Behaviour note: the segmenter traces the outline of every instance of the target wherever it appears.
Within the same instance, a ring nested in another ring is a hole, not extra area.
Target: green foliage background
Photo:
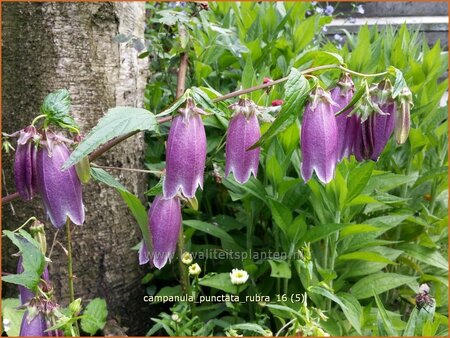
[[[448,69],[447,54],[441,50],[439,43],[430,48],[418,31],[410,31],[406,27],[382,29],[362,27],[356,37],[349,34],[342,48],[325,38],[323,28],[332,18],[315,12],[309,3],[211,3],[208,11],[199,11],[198,6],[172,8],[149,4],[148,54],[151,58],[152,78],[147,87],[147,105],[151,111],[161,111],[173,101],[179,53],[189,52],[188,86],[202,87],[211,97],[262,83],[264,77],[275,79],[288,75],[292,67],[303,69],[343,61],[352,70],[365,73],[383,72],[391,65],[401,70],[414,96],[409,140],[400,147],[391,139],[379,161],[358,163],[353,157],[338,164],[335,180],[326,186],[313,179],[305,185],[298,174],[302,155],[299,148],[299,131],[302,112],[297,104],[285,110],[292,117],[277,135],[263,144],[259,177],[242,186],[230,178],[216,179],[223,173],[224,161],[223,147],[226,124],[214,115],[205,119],[208,137],[208,157],[204,190],[198,195],[200,210],[185,209],[184,228],[188,250],[195,252],[209,249],[260,252],[288,252],[288,260],[215,260],[197,261],[202,267],[203,280],[240,268],[249,272],[252,281],[243,294],[281,295],[307,294],[309,311],[299,302],[281,301],[274,307],[251,303],[238,308],[232,305],[219,304],[212,309],[210,304],[198,305],[193,316],[181,303],[171,310],[182,313],[188,325],[174,329],[164,314],[149,333],[162,329],[171,334],[218,334],[229,331],[231,324],[254,323],[248,327],[235,331],[247,334],[261,334],[262,329],[278,330],[289,322],[281,334],[294,334],[299,330],[306,334],[318,327],[332,335],[408,335],[447,335],[448,265],[447,261],[448,137],[447,107],[438,105],[449,85],[443,74]],[[151,170],[164,168],[164,133],[163,137],[149,136],[146,164]],[[150,292],[161,294],[177,288],[171,266],[160,272],[152,272]],[[414,308],[414,298],[420,283],[429,282],[436,306],[429,312]],[[269,106],[273,99],[286,99],[287,86],[278,85],[267,91],[255,91],[248,96],[260,105]],[[340,71],[327,71],[318,76],[322,83],[330,87],[340,75]],[[221,284],[200,283],[205,294],[215,294]],[[331,320],[325,321],[313,311],[313,307],[321,309]],[[223,105],[217,105],[225,117],[231,114]],[[318,322],[305,320],[308,313]],[[270,126],[262,124],[262,132]],[[353,77],[357,87],[360,79]]]

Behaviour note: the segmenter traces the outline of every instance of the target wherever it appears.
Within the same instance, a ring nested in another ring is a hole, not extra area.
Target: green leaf
[[[415,328],[417,319],[418,311],[417,307],[414,307],[411,313],[405,329],[404,330],[402,336],[408,337],[413,336],[414,336]]]
[[[212,224],[196,220],[186,220],[182,223],[190,227],[195,229],[206,233],[217,238],[228,241],[233,243],[234,239],[227,233],[219,227]]]
[[[241,324],[236,324],[229,327],[231,329],[238,330],[249,331],[254,332],[261,336],[267,336],[268,332],[263,329],[260,325],[252,323],[243,323]]]
[[[161,178],[156,185],[155,185],[145,192],[145,195],[148,196],[154,196],[161,195],[163,192],[163,178]]]
[[[348,186],[347,202],[350,202],[361,193],[366,186],[372,174],[375,164],[375,162],[369,161],[360,165],[351,171],[348,178],[347,188]]]
[[[333,301],[339,305],[342,309],[347,308],[347,306],[341,301],[342,300],[330,291],[323,287],[319,286],[310,286],[309,288],[308,286],[308,291],[314,293],[321,295]]]
[[[209,274],[198,280],[200,285],[209,287],[221,290],[231,294],[236,294],[238,290],[237,285],[231,283],[230,273],[220,273],[218,274]],[[248,285],[248,283],[239,286],[239,292],[240,292],[246,289]]]
[[[244,68],[242,72],[242,80],[241,82],[242,88],[248,88],[253,86],[253,84],[255,76],[255,71],[253,67],[251,55],[249,54],[248,53],[246,60],[246,62]]]
[[[351,101],[344,107],[342,109],[335,113],[335,116],[337,116],[343,113],[351,108],[356,104],[366,91],[366,89],[364,85],[361,86],[361,87],[357,89],[357,90],[352,97]]]
[[[230,190],[236,191],[242,190],[248,193],[261,200],[265,203],[267,203],[266,195],[266,191],[264,187],[260,181],[253,177],[252,177],[244,184],[239,183],[230,175],[222,181],[226,188]]]
[[[353,224],[351,225],[345,226],[345,227],[341,229],[340,236],[340,238],[343,238],[352,235],[377,231],[380,230],[378,227],[372,225],[362,224]]]
[[[138,197],[128,191],[123,185],[101,168],[91,168],[91,176],[96,180],[106,184],[114,188],[118,191],[130,210],[132,214],[136,220],[140,228],[146,245],[148,250],[151,251],[152,247],[151,235],[148,228],[148,218],[146,209],[139,199]]]
[[[448,261],[439,251],[415,244],[406,243],[398,245],[398,249],[404,251],[408,255],[426,264],[448,271]]]
[[[106,302],[104,299],[99,298],[95,298],[88,304],[83,314],[81,321],[81,329],[92,336],[98,331],[103,329],[103,328],[106,323],[107,314],[108,314]]]
[[[385,329],[389,336],[398,336],[398,332],[395,331],[393,327],[394,327],[380,299],[376,293],[374,291],[373,295],[375,299],[382,321],[384,329]]]
[[[385,273],[381,272],[367,276],[361,279],[355,283],[351,289],[351,292],[354,297],[358,299],[363,299],[368,298],[373,296],[373,292],[380,294],[387,291],[398,287],[405,284],[415,281],[418,277],[407,276],[394,273]]]
[[[6,298],[2,300],[2,317],[3,329],[6,334],[11,337],[11,336],[15,337],[19,336],[22,319],[25,311],[24,309],[17,309],[21,305],[18,298]]]
[[[268,261],[271,267],[271,275],[269,276],[276,278],[283,278],[290,279],[291,277],[291,271],[289,263],[285,261],[281,261],[269,260]]]
[[[3,234],[7,236],[19,249],[22,255],[22,263],[24,271],[20,274],[13,274],[1,277],[3,281],[23,286],[32,291],[36,291],[45,267],[45,258],[38,243],[26,232],[22,229],[18,234],[4,229]]]
[[[99,120],[97,124],[76,148],[61,168],[66,169],[77,163],[83,158],[103,144],[117,137],[136,131],[140,131],[144,130],[153,131],[157,130],[158,123],[154,115],[147,110],[139,108],[127,107],[116,107],[109,110],[105,116]]]
[[[291,210],[284,205],[277,201],[272,199],[268,199],[269,204],[271,211],[272,217],[276,225],[280,227],[280,228],[286,236],[288,236],[290,225],[291,227],[292,219],[292,214]]]
[[[388,67],[388,72],[395,77],[394,85],[393,87],[392,94],[392,98],[396,98],[407,85],[402,72],[398,69],[393,66]]]
[[[40,109],[42,114],[46,115],[48,121],[58,124],[62,126],[67,125],[73,127],[77,127],[75,122],[72,116],[70,115],[71,101],[69,92],[65,89],[60,89],[47,95]]]
[[[339,260],[359,260],[373,262],[377,262],[391,264],[396,264],[396,263],[385,257],[375,252],[365,251],[358,251],[356,252],[350,253],[339,256]]]
[[[337,295],[341,302],[345,304],[345,308],[342,308],[343,312],[345,316],[352,326],[358,333],[358,334],[362,335],[361,324],[362,313],[362,309],[360,304],[357,299],[348,293],[339,293]]]
[[[284,130],[294,122],[301,110],[303,104],[308,95],[310,89],[309,84],[305,77],[296,69],[292,68],[285,85],[285,101],[279,114],[266,132],[261,136],[260,140],[253,145],[250,149],[253,149],[259,147],[264,144],[273,137]]]
[[[315,226],[307,231],[305,235],[302,239],[304,242],[308,242],[312,243],[322,239],[337,231],[338,231],[348,225],[349,224],[321,224],[316,226]]]

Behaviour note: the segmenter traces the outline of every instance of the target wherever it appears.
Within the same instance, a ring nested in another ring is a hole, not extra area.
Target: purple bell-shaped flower
[[[40,140],[40,135],[34,126],[29,126],[18,132],[19,136],[18,138],[14,164],[14,177],[16,188],[21,198],[27,201],[32,199],[37,194],[36,179],[36,141]]]
[[[242,98],[239,102],[230,106],[235,112],[229,123],[226,144],[226,164],[225,173],[227,177],[232,171],[236,180],[242,184],[248,181],[252,173],[256,177],[259,163],[260,147],[251,150],[247,150],[260,139],[260,126],[256,115],[257,111],[256,106],[252,101]]]
[[[185,197],[190,198],[194,197],[198,186],[203,187],[204,172],[206,157],[206,138],[205,129],[200,115],[205,113],[195,105],[191,99],[187,100],[186,108],[180,110],[180,114],[173,118],[167,142],[166,157],[166,174],[163,186],[163,193],[165,198],[173,198],[180,190]]]
[[[302,155],[301,174],[306,183],[312,176],[313,171],[315,171],[320,181],[327,183],[331,181],[333,177],[337,160],[337,150],[338,133],[336,120],[333,105],[335,104],[331,98],[329,93],[318,87],[313,95],[313,100],[307,103],[302,119],[301,134],[301,147]]]
[[[19,336],[23,337],[30,336],[34,337],[45,336],[49,336],[49,332],[44,332],[48,329],[47,322],[45,315],[41,312],[32,315],[28,309],[24,315],[21,325],[20,332]]]
[[[149,229],[151,234],[153,249],[150,255],[144,242],[142,242],[139,252],[139,264],[145,264],[150,261],[152,265],[161,270],[166,265],[167,261],[171,261],[175,253],[178,238],[181,227],[182,218],[181,213],[181,207],[179,198],[177,197],[167,199],[160,195],[155,198],[149,210],[148,215]]]
[[[70,155],[70,152],[65,144],[66,139],[60,136],[47,131],[45,140],[41,141],[41,146],[37,152],[36,158],[37,168],[37,182],[39,193],[42,197],[45,209],[50,220],[53,225],[58,228],[62,227],[66,222],[68,217],[74,224],[83,225],[85,218],[85,213],[82,198],[82,189],[80,181],[77,175],[75,167],[71,167],[66,170],[62,171],[61,168]]]
[[[351,109],[349,109],[336,116],[336,121],[338,134],[337,157],[337,161],[342,161],[343,157],[348,157],[352,154],[358,128],[360,122],[358,116],[350,114]],[[336,113],[348,105],[352,99],[354,92],[354,85],[352,80],[348,74],[344,74],[339,81],[336,87],[331,90],[331,98],[337,104],[333,107],[334,113]]]
[[[379,84],[377,89],[372,97],[372,101],[368,106],[369,113],[365,120],[359,125],[354,148],[354,155],[358,161],[362,161],[366,159],[377,161],[381,153],[385,147],[394,130],[396,103],[391,97],[391,86],[388,81],[384,81]]]

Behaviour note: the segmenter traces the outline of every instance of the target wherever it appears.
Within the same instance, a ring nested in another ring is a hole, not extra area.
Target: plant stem
[[[337,251],[336,253],[337,245],[337,243],[339,239],[339,231],[336,231],[332,236],[330,242],[330,262],[328,269],[332,271],[334,271]],[[336,211],[335,218],[335,220],[334,220],[336,224],[340,224],[341,220],[341,215],[340,211]],[[329,311],[331,311],[332,303],[330,299],[328,299],[328,307]],[[330,283],[330,288],[333,289],[333,280],[331,279],[329,285]]]
[[[66,223],[67,244],[68,266],[68,275],[70,303],[71,303],[75,300],[74,296],[74,287],[73,282],[74,278],[73,273],[72,257],[72,253],[71,232],[70,225],[71,221],[68,217]],[[76,333],[76,335],[79,335],[78,321],[75,321]]]
[[[145,173],[159,175],[163,174],[162,173],[162,171],[155,171],[138,169],[130,168],[126,168],[110,166],[104,166],[98,165],[94,163],[91,163],[91,166],[97,168],[107,169],[114,170],[128,171],[132,172]]]
[[[187,269],[183,262],[182,261],[182,257],[184,249],[184,234],[182,226],[181,227],[178,238],[177,247],[178,252],[179,260],[178,258],[179,265],[180,279],[182,292],[187,295],[188,289],[188,278]]]

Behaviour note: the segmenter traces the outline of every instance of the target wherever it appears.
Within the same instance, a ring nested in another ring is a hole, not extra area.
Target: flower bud
[[[176,116],[172,121],[167,143],[166,158],[166,174],[163,186],[164,198],[173,198],[180,190],[185,197],[190,198],[194,196],[198,185],[203,189],[204,170],[206,158],[206,136],[204,126],[200,114],[205,113],[195,106],[193,101],[189,99],[185,109],[180,110],[181,114]]]
[[[337,148],[338,134],[336,120],[333,107],[334,103],[329,93],[318,87],[314,94],[313,100],[307,103],[302,119],[301,136],[302,163],[301,168],[301,174],[306,183],[311,177],[314,170],[321,182],[326,183],[331,181],[333,177],[337,160]]]
[[[21,198],[27,201],[32,199],[36,194],[36,148],[35,141],[41,137],[34,126],[29,126],[19,132],[19,136],[15,155],[14,168],[14,177],[16,188]]]
[[[76,172],[81,182],[81,183],[86,184],[89,182],[91,175],[90,170],[90,164],[89,159],[87,156],[83,158],[75,165]]]
[[[371,159],[376,162],[385,147],[394,129],[394,116],[396,108],[395,101],[391,99],[390,95],[385,95],[385,91],[390,90],[390,82],[384,81],[377,87],[381,90],[372,96],[373,108],[369,113],[367,119],[360,124],[357,133],[354,149],[355,156],[358,161],[362,161],[366,159]]]
[[[352,154],[359,122],[359,118],[355,115],[350,115],[351,109],[349,109],[336,116],[336,121],[338,134],[337,157],[337,161],[341,161],[344,157],[348,157]],[[337,104],[333,108],[334,113],[336,113],[348,105],[352,99],[354,92],[354,85],[352,80],[348,74],[344,74],[336,87],[331,90],[331,98]]]
[[[398,144],[403,144],[406,140],[409,134],[410,126],[410,111],[413,105],[412,94],[409,88],[405,87],[400,94],[398,98],[399,100],[399,107],[395,113],[395,137]]]
[[[179,198],[177,197],[167,199],[162,196],[157,196],[151,206],[148,213],[149,229],[152,237],[153,251],[150,256],[150,259],[152,263],[156,268],[161,269],[166,265],[167,261],[172,259],[176,250],[176,246],[181,226],[181,207]]]
[[[70,155],[69,151],[65,144],[62,142],[63,138],[50,132],[47,132],[47,139],[41,142],[41,146],[37,153],[37,179],[39,192],[42,197],[45,209],[52,224],[57,228],[63,227],[67,220],[67,216],[74,224],[83,225],[85,218],[85,213],[82,198],[82,189],[80,181],[74,167],[71,167],[64,171],[60,169]]]
[[[260,147],[251,150],[247,150],[260,139],[260,129],[258,120],[256,114],[256,106],[251,100],[241,99],[239,102],[229,107],[236,111],[230,122],[228,128],[226,144],[226,164],[225,173],[227,177],[232,171],[236,180],[242,184],[248,181],[252,173],[256,177],[259,163]]]
[[[181,259],[183,264],[188,265],[192,264],[193,260],[193,259],[192,255],[188,252],[184,252]]]
[[[197,263],[193,263],[195,264],[190,265],[188,269],[189,275],[193,276],[197,276],[201,273],[201,269],[199,265]]]
[[[46,254],[47,248],[47,243],[46,239],[45,232],[44,224],[37,220],[36,220],[30,228],[30,231],[33,236],[33,237],[40,245],[41,250],[44,255]]]

